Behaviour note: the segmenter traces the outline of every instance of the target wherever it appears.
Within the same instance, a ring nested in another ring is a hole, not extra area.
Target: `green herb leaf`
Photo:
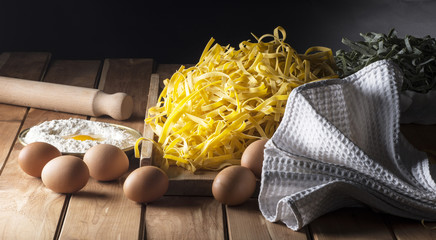
[[[394,28],[387,34],[370,32],[365,34],[360,34],[364,41],[354,41],[344,38],[341,42],[350,48],[350,51],[338,50],[335,56],[336,63],[338,67],[337,72],[340,77],[344,77],[354,73],[371,63],[383,59],[390,59],[398,64],[404,74],[404,81],[402,90],[410,90],[423,93],[436,88],[436,43],[435,39],[428,36],[421,38],[407,35],[405,38],[399,38]]]

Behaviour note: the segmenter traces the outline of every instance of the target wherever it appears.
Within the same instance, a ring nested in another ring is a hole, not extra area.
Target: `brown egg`
[[[109,181],[117,179],[127,172],[129,165],[129,160],[127,156],[124,151],[117,147],[113,145],[107,144],[99,144],[90,148],[84,155],[83,160],[87,165],[90,172],[90,176],[97,180],[102,181]]]
[[[56,157],[61,156],[61,152],[57,148],[50,144],[43,142],[33,142],[24,147],[20,152],[18,156],[18,163],[20,167],[23,171],[29,175],[36,177],[41,177],[41,173],[44,166],[51,160]]]
[[[165,172],[158,168],[154,166],[145,166],[136,169],[127,177],[125,181],[123,186],[123,190],[127,198],[133,201],[140,203],[148,203],[156,200],[163,196],[168,189],[169,181],[168,177]]]
[[[64,156],[60,156],[55,158],[46,164],[42,171],[41,179],[45,186],[55,192],[60,193],[71,193],[76,192],[83,188],[87,183],[89,179],[89,172],[88,168],[81,158],[69,155]]]
[[[229,166],[218,173],[213,182],[212,187],[212,193],[216,200],[224,204],[231,205],[238,205],[243,203],[249,199],[253,194],[255,190],[256,186],[256,178],[251,170],[245,167],[239,166]]]
[[[262,139],[255,141],[248,146],[245,150],[241,158],[241,166],[247,167],[248,168],[253,171],[253,172],[257,178],[261,178],[262,168],[264,157],[264,151],[265,145],[268,140],[269,139]]]

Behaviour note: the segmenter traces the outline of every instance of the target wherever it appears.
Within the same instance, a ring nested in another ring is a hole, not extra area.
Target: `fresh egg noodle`
[[[194,172],[198,169],[218,170],[229,165],[239,164],[243,152],[250,143],[261,138],[270,138],[278,126],[284,113],[287,99],[292,89],[309,82],[337,78],[333,56],[331,49],[324,47],[311,47],[303,54],[298,54],[289,44],[285,43],[286,33],[282,27],[277,27],[272,34],[266,34],[258,38],[254,36],[257,42],[244,41],[239,44],[239,51],[232,47],[215,44],[213,38],[208,42],[196,66],[186,68],[182,66],[168,79],[164,80],[165,86],[158,99],[157,106],[150,108],[145,121],[159,138],[155,143],[163,155],[160,168],[166,169],[175,164]],[[265,39],[271,39],[268,43]]]

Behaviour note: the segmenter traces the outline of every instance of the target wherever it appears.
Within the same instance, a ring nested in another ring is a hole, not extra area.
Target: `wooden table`
[[[243,205],[232,207],[220,204],[210,196],[168,195],[150,204],[137,204],[127,199],[122,193],[122,185],[127,175],[117,181],[109,182],[98,182],[91,178],[85,188],[73,195],[57,194],[45,188],[40,179],[28,176],[17,165],[17,156],[22,147],[17,140],[17,135],[24,129],[47,120],[75,117],[122,124],[142,132],[144,127],[144,117],[150,80],[152,73],[158,73],[161,80],[170,76],[180,65],[174,64],[157,64],[151,59],[62,60],[54,59],[47,53],[22,53],[16,52],[0,54],[0,75],[48,82],[52,82],[100,89],[110,93],[122,91],[133,96],[135,103],[133,116],[129,120],[120,122],[106,117],[97,118],[16,106],[0,104],[0,207],[0,239],[190,239],[431,239],[436,239],[436,230],[427,229],[418,221],[414,221],[379,213],[364,208],[344,209],[322,216],[300,231],[295,232],[278,223],[271,223],[265,220],[258,209],[257,198],[252,198]],[[421,138],[425,148],[436,149],[434,141],[430,143],[425,138]],[[139,166],[138,159],[131,158],[131,168]],[[404,131],[411,135],[415,133],[406,126]],[[429,222],[428,226],[436,226]]]

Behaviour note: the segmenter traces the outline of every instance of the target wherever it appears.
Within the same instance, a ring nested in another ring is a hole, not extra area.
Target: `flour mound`
[[[87,120],[81,119],[72,118],[68,119],[65,119],[46,121],[40,124],[30,128],[24,139],[25,143],[40,142],[45,142],[54,146],[64,153],[85,153],[90,148],[98,144],[111,144],[123,149],[134,146],[137,139],[134,135],[124,129],[119,128],[108,123]],[[88,140],[82,141],[68,138],[68,136],[80,135],[97,136],[99,140]]]

